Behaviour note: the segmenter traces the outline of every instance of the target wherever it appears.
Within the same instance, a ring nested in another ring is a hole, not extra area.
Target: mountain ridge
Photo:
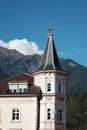
[[[13,76],[20,73],[31,73],[35,72],[35,71],[38,67],[41,60],[41,55],[36,54],[30,55],[24,55],[15,50],[11,50],[1,47],[0,48],[0,66],[2,74],[4,78],[0,78],[0,80],[4,79],[8,77]],[[71,59],[67,59],[59,58],[60,64],[63,68],[69,72],[69,74],[67,78],[66,87],[67,94],[69,92],[77,92],[79,93],[87,91],[87,67],[84,66],[77,63]]]

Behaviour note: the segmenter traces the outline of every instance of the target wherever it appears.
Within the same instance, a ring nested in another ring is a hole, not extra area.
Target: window
[[[47,91],[51,91],[51,83],[48,83],[47,86]]]
[[[57,119],[58,121],[62,121],[62,109],[58,109],[57,112]]]
[[[14,88],[13,93],[16,93],[16,89],[15,90]]]
[[[22,93],[26,92],[27,88],[28,88],[28,84],[29,84],[26,80],[23,80],[19,81],[12,81],[8,83],[8,85],[9,91],[7,92],[14,93]]]
[[[58,93],[61,93],[61,84],[58,84]]]
[[[9,92],[12,93],[12,91],[13,90],[9,89]]]
[[[26,92],[26,88],[20,88],[19,92],[20,90],[20,93],[22,93]]]
[[[47,119],[50,120],[51,118],[51,109],[47,109]]]
[[[20,120],[20,114],[19,109],[13,109],[12,112],[12,120],[15,121]]]
[[[20,88],[20,93],[22,93],[22,88]]]
[[[25,89],[24,87],[23,92],[26,92],[26,88]]]

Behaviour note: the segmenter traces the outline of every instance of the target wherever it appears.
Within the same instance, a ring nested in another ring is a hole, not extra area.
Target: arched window
[[[58,121],[62,121],[62,109],[58,109],[57,112],[57,119]]]

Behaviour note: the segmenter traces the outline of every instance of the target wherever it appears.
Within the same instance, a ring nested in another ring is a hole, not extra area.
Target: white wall
[[[5,130],[10,130],[12,128],[18,128],[24,130],[36,130],[36,126],[37,116],[36,118],[37,114],[36,115],[37,111],[37,98],[35,97],[6,97],[8,98],[2,97],[4,98],[0,98],[0,129]],[[16,108],[20,110],[20,121],[12,121],[12,109],[15,109]]]
[[[65,83],[66,79],[64,75],[60,75],[54,72],[40,72],[42,73],[38,73],[34,75],[34,84],[38,86],[41,86],[42,94],[43,92],[43,97],[41,101],[40,102],[40,130],[44,130],[53,129],[51,130],[59,129],[59,128],[63,130],[65,130],[66,116],[66,101],[65,92],[66,94],[65,87]],[[62,117],[62,121],[58,121],[56,115],[58,109],[61,109],[63,113]],[[49,121],[47,118],[47,109],[51,108],[49,109],[51,109],[51,118]],[[51,83],[51,91],[47,91],[47,83]],[[62,85],[61,86],[61,90],[59,94],[58,90],[58,84]]]
[[[47,83],[51,83],[51,87],[52,85],[51,90],[49,93],[55,93],[55,86],[54,88],[55,84],[55,77],[53,72],[51,73],[47,72],[49,73],[40,73],[36,75],[34,75],[34,84],[41,87],[42,92],[44,93],[48,93],[47,90]]]

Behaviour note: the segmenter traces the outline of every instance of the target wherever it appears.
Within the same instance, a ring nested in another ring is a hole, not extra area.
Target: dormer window
[[[25,93],[28,87],[28,82],[26,81],[13,81],[12,83],[12,81],[8,83],[9,88],[9,92],[12,93]]]
[[[26,88],[20,88],[19,92],[22,93],[26,92]]]
[[[13,93],[16,93],[17,90],[15,89],[13,89]]]

